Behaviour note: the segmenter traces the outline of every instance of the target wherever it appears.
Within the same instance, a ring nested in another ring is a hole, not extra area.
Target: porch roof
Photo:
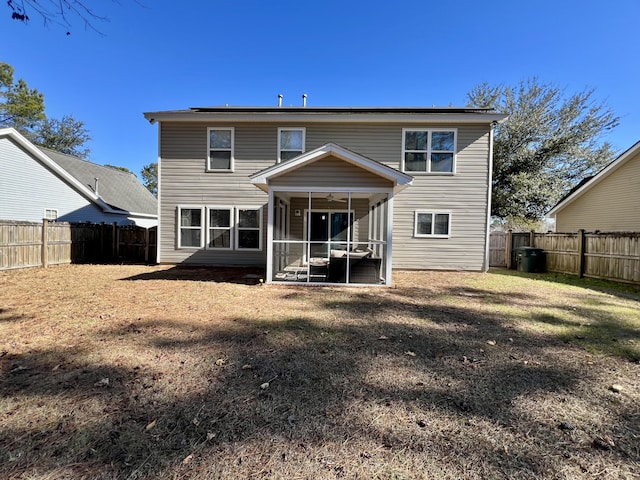
[[[272,166],[256,173],[250,176],[251,183],[263,190],[268,192],[270,180],[280,177],[319,160],[329,157],[333,157],[363,169],[372,173],[393,183],[395,193],[412,184],[413,177],[398,170],[333,143],[329,143],[320,147],[300,155],[292,159]]]

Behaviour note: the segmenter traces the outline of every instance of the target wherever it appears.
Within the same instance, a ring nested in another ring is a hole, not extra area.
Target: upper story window
[[[208,128],[208,152],[207,171],[232,171],[234,166],[234,128],[216,128]]]
[[[278,162],[286,161],[299,155],[305,151],[305,128],[278,128]]]
[[[434,129],[403,129],[403,149],[402,170],[406,172],[425,173],[454,173],[455,167],[456,130]]]

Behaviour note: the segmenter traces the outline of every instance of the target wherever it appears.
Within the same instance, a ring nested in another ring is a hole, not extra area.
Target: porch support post
[[[267,253],[266,280],[265,278],[266,283],[271,283],[273,276],[273,229],[274,219],[273,210],[274,196],[273,191],[269,188],[267,208],[267,246],[266,244]]]
[[[393,238],[393,192],[388,193],[387,212],[387,223],[386,227],[387,231],[387,237],[386,260],[385,278],[386,286],[392,286],[392,260]]]

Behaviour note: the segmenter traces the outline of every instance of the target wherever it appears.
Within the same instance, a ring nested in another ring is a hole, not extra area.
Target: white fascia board
[[[155,214],[142,213],[134,212],[126,212],[127,215],[132,216],[143,218],[157,219],[159,215]],[[122,211],[117,211],[120,212],[124,212]]]
[[[549,217],[555,216],[560,211],[610,175],[616,170],[622,166],[637,154],[640,154],[640,141],[624,152],[616,159],[587,182],[560,203],[550,210],[545,216]]]
[[[252,123],[261,122],[266,123],[303,122],[307,124],[320,123],[363,123],[386,124],[408,124],[412,123],[429,124],[490,124],[494,122],[503,122],[508,116],[504,114],[492,113],[359,113],[321,113],[311,112],[307,113],[279,112],[266,112],[262,113],[248,112],[192,112],[152,112],[144,114],[146,119],[152,123],[165,121],[178,122],[191,122],[198,121],[214,123]]]
[[[97,195],[81,183],[79,181],[46,155],[16,130],[12,128],[0,129],[0,137],[9,137],[15,141],[29,153],[48,168],[56,173],[66,182],[80,193],[95,203],[106,213],[126,215],[131,213],[123,210],[115,210],[106,203]]]

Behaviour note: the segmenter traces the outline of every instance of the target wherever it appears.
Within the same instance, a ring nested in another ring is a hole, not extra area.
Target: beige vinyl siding
[[[331,157],[319,160],[280,177],[273,179],[270,183],[271,186],[286,187],[298,186],[321,187],[338,187],[343,188],[348,187],[361,188],[365,187],[370,188],[392,188],[392,182],[383,178],[378,175],[338,159]]]
[[[264,265],[266,261],[266,230],[267,210],[263,209],[263,252],[176,250],[176,214],[178,205],[200,205],[237,206],[267,205],[267,195],[249,182],[248,176],[275,164],[277,153],[277,127],[306,127],[306,152],[328,143],[335,143],[398,170],[402,155],[402,128],[423,127],[419,123],[393,125],[273,123],[267,124],[223,124],[174,122],[161,124],[161,162],[160,261],[168,263],[191,261],[202,263],[250,265]],[[479,270],[483,268],[485,250],[488,176],[489,125],[437,124],[425,128],[455,128],[457,132],[456,171],[454,175],[415,175],[413,184],[395,196],[393,230],[393,268]],[[388,182],[365,171],[366,182],[355,181],[364,173],[356,166],[335,163],[336,159],[326,159],[277,179],[274,184],[300,186],[345,185],[344,168],[354,180],[352,186],[388,186]],[[207,153],[207,127],[235,127],[235,171],[231,173],[205,172]],[[451,211],[451,230],[449,239],[413,238],[414,210]]]
[[[160,129],[161,146],[160,173],[161,177],[160,196],[160,240],[159,261],[163,263],[182,263],[257,266],[264,266],[266,259],[267,194],[252,185],[247,178],[253,173],[270,165],[275,161],[276,139],[270,132],[275,129],[258,126],[235,127],[235,168],[233,172],[207,172],[207,128],[214,126],[235,126],[192,123],[163,124]],[[177,208],[184,206],[262,207],[263,251],[224,250],[220,251],[203,249],[177,248]]]
[[[488,180],[487,176],[489,135],[487,126],[458,126],[456,169],[455,175],[416,175],[412,185],[394,197],[393,244],[393,268],[420,269],[467,270],[478,271],[483,269],[485,251]],[[448,211],[451,215],[449,239],[414,237],[414,214],[416,210],[431,211]]]
[[[386,164],[399,170],[400,165],[402,142],[402,126],[387,126],[354,124],[356,125],[330,125],[320,124],[307,127],[306,133],[307,151],[317,148],[327,143],[334,143],[353,151],[361,155]]]
[[[556,214],[556,232],[574,232],[580,229],[588,231],[640,231],[640,153],[638,153],[570,203]]]

